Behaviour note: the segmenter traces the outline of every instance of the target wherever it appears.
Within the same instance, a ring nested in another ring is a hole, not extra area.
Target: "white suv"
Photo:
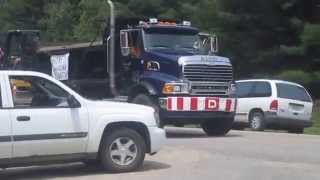
[[[134,170],[142,165],[146,153],[155,154],[160,148],[165,141],[165,131],[156,126],[154,110],[146,106],[115,102],[105,101],[92,101],[82,97],[62,83],[47,75],[34,72],[12,71],[0,71],[0,168],[19,166],[24,166],[36,164],[79,161],[100,163],[107,170],[115,172],[122,172]]]
[[[235,119],[235,123],[247,123],[254,130],[263,130],[267,127],[285,129],[290,131],[288,132],[299,133],[303,133],[303,128],[312,126],[312,121],[311,121],[313,102],[308,92],[300,85],[295,83],[277,80],[253,79],[251,80],[242,80],[236,82],[237,90],[237,109]]]

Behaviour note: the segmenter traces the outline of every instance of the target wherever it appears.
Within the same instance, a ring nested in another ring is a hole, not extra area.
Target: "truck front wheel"
[[[232,127],[232,126],[234,119],[232,118],[225,118],[221,119],[207,120],[202,123],[201,126],[205,133],[209,136],[223,136],[229,132]]]
[[[108,134],[103,138],[102,145],[100,151],[100,156],[101,162],[105,170],[117,173],[123,172],[127,172],[132,171],[140,167],[143,163],[145,157],[146,149],[146,145],[145,141],[141,135],[135,131],[129,128],[121,128],[114,130],[109,134]]]
[[[155,111],[155,115],[156,123],[159,128],[163,128],[164,126],[164,125],[163,121],[161,121],[159,113],[159,109],[160,109],[155,100],[151,97],[147,95],[144,94],[141,94],[137,95],[137,96],[133,98],[132,102],[136,104],[144,105],[152,107]]]

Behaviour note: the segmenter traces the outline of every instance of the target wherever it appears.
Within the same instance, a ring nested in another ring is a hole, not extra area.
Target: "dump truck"
[[[23,41],[13,43],[13,40],[32,39],[31,47],[37,48],[35,57],[26,63],[23,55],[13,55],[12,45],[7,48],[7,60],[6,68],[12,68],[34,70],[46,73],[64,82],[84,96],[96,99],[106,99],[118,101],[122,101],[154,107],[157,119],[157,126],[162,127],[169,124],[179,126],[190,124],[200,125],[208,135],[225,135],[232,127],[236,105],[235,88],[233,77],[233,68],[231,62],[228,58],[217,55],[218,47],[218,38],[213,34],[202,33],[198,28],[192,26],[190,21],[163,20],[155,18],[129,18],[115,17],[112,1],[108,1],[111,7],[110,18],[100,41],[53,46],[39,47],[37,31],[12,31],[7,44],[23,44]],[[33,38],[23,38],[23,36],[33,36]],[[15,62],[17,58],[19,63]]]

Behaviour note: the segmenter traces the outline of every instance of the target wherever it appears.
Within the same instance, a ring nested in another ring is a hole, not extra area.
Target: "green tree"
[[[96,37],[100,36],[104,26],[105,26],[106,19],[109,14],[109,9],[107,4],[105,0],[81,0],[78,5],[79,10],[80,12],[79,19],[79,23],[75,25],[74,32],[73,30],[74,36],[75,38],[79,40],[92,40]]]
[[[305,50],[304,51],[306,58],[310,60],[310,64],[312,68],[313,67],[317,68],[316,70],[320,71],[320,29],[320,25],[316,24],[307,24],[304,29],[304,31],[301,36],[302,43],[301,47]]]
[[[0,11],[0,20],[2,23],[0,29],[1,31],[5,31],[9,29],[34,29],[39,28],[39,21],[44,14],[43,11],[44,6],[45,2],[44,0],[36,0],[38,1],[30,0],[23,0],[25,1],[17,0],[6,0],[8,1],[3,1],[1,2]]]
[[[41,27],[44,33],[44,36],[46,40],[51,42],[64,41],[72,41],[74,38],[73,30],[75,26],[78,22],[79,17],[79,13],[77,9],[78,8],[77,4],[73,4],[77,2],[75,1],[53,1],[50,3],[46,4],[45,8],[46,16],[41,19],[40,22]]]
[[[241,1],[233,0],[217,0],[219,9],[217,22],[216,22],[222,38],[222,53],[232,58],[238,77],[250,77],[256,73],[267,72],[275,72],[281,70],[283,68],[284,59],[286,59],[280,48],[282,46],[291,46],[298,45],[300,41],[299,36],[303,28],[302,14],[299,9],[301,1],[297,0],[269,0],[271,1],[259,0],[254,1],[246,0]]]

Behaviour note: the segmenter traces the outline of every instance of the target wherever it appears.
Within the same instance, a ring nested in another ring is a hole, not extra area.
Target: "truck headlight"
[[[165,94],[188,94],[189,92],[189,84],[187,83],[165,83],[165,84],[162,91],[164,95]]]

